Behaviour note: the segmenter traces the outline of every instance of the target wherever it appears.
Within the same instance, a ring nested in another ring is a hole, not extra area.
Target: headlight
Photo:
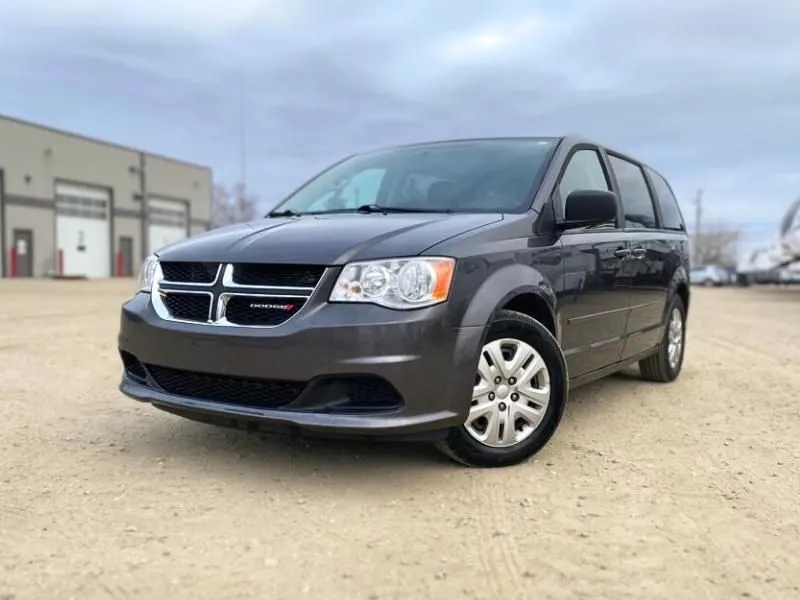
[[[158,265],[158,258],[154,255],[150,255],[143,262],[139,272],[137,292],[151,292],[154,283],[155,275]]]
[[[381,260],[352,263],[347,264],[340,275],[329,297],[329,302],[346,302],[371,303],[394,309],[411,309],[434,305],[446,301],[448,297],[454,272],[455,260],[451,258],[429,257]]]

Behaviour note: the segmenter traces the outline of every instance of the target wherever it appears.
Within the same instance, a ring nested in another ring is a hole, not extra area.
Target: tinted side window
[[[661,210],[662,221],[661,225],[663,229],[685,230],[684,221],[677,201],[668,184],[664,178],[650,168],[646,168],[649,177],[653,185],[654,191]]]
[[[575,152],[571,158],[563,174],[559,187],[559,192],[562,200],[566,200],[569,193],[576,190],[607,190],[611,189],[606,177],[598,152],[587,149]]]
[[[628,161],[615,156],[609,155],[609,161],[618,183],[625,217],[625,226],[631,228],[653,228],[657,227],[654,205],[642,169],[637,165]]]

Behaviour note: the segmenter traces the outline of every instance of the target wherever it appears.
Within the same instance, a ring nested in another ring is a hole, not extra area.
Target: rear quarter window
[[[657,201],[660,207],[662,219],[661,226],[664,229],[677,230],[685,230],[685,223],[677,200],[672,192],[671,188],[663,177],[651,169],[646,167],[647,174],[653,186]]]

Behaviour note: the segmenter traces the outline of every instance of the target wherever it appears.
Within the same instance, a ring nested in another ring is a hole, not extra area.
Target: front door
[[[625,273],[629,248],[618,216],[615,221],[588,228],[565,232],[561,237],[564,256],[564,272],[563,287],[559,301],[562,324],[562,342],[571,378],[579,377],[619,361],[624,347],[624,336],[630,301],[630,290]],[[577,150],[571,157],[559,183],[557,194],[557,205],[561,206],[569,193],[575,190],[611,190],[610,181],[597,150],[591,146]]]
[[[16,262],[16,272],[11,274],[20,277],[33,277],[33,232],[29,229],[13,229],[12,243],[15,250]]]
[[[625,271],[627,259],[628,245],[621,241],[621,231],[599,232],[571,233],[562,236],[565,265],[563,294],[560,300],[562,323],[562,344],[572,379],[620,361],[624,346],[624,334],[629,312],[630,292]]]

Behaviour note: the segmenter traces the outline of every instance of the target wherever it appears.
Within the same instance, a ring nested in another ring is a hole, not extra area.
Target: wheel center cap
[[[496,390],[496,394],[499,398],[503,399],[507,397],[509,393],[509,387],[503,384],[502,384],[498,386]]]

